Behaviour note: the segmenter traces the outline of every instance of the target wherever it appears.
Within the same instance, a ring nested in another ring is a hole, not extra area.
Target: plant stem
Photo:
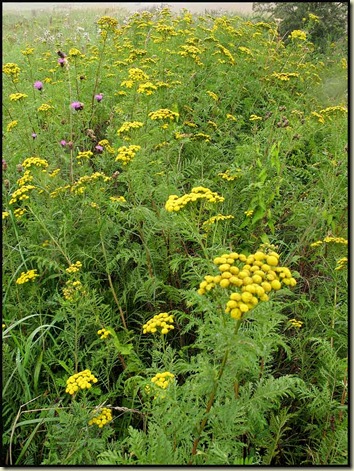
[[[111,276],[108,269],[108,265],[107,254],[102,237],[102,233],[100,231],[100,237],[102,248],[103,253],[105,258],[106,266],[106,271],[111,291],[114,299],[117,305],[120,315],[122,322],[123,326],[127,331],[127,327],[123,311],[121,307],[116,293],[113,284]]]
[[[224,354],[224,356],[216,379],[208,401],[205,413],[205,416],[200,425],[198,435],[194,441],[192,450],[191,454],[191,458],[188,465],[192,465],[192,460],[194,455],[196,454],[198,445],[203,431],[207,422],[208,418],[208,414],[214,402],[219,382],[224,372],[227,361],[229,354],[230,349],[227,349]],[[236,336],[241,324],[241,320],[237,320],[235,328],[235,334]]]

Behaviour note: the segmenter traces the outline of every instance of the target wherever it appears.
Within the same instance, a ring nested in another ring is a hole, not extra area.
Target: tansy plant
[[[225,312],[230,314],[233,319],[241,319],[244,314],[251,310],[257,305],[259,301],[269,301],[269,294],[273,291],[278,291],[283,285],[292,287],[296,285],[296,281],[287,267],[279,266],[279,254],[273,250],[261,249],[255,253],[248,256],[234,252],[226,253],[214,259],[214,264],[218,266],[219,274],[214,276],[210,275],[206,275],[201,283],[200,282],[198,293],[202,295],[209,292],[217,286],[227,290],[229,296],[229,300],[226,304]]]

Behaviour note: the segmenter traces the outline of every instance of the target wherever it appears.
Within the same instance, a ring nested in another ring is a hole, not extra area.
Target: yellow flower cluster
[[[100,337],[100,339],[104,339],[108,337],[108,336],[112,334],[111,333],[110,331],[104,328],[103,328],[99,330],[98,329],[97,333]]]
[[[64,185],[66,186],[56,188],[53,192],[50,193],[50,197],[52,198],[56,198],[60,193],[63,193],[68,190],[72,188],[71,187],[70,185]]]
[[[323,240],[319,240],[309,245],[313,248],[316,247],[322,244],[323,242],[328,243],[336,243],[346,245],[348,245],[348,240],[344,238],[340,237],[338,237],[326,236]]]
[[[170,212],[177,211],[181,209],[190,202],[193,202],[199,199],[205,199],[211,203],[223,202],[225,197],[219,196],[216,192],[212,192],[210,189],[203,187],[196,187],[192,189],[190,194],[183,195],[181,198],[176,195],[170,195],[165,205],[165,209]]]
[[[195,140],[204,140],[206,142],[210,142],[211,136],[205,133],[200,132],[193,135],[192,134],[192,139]]]
[[[251,217],[253,215],[254,211],[255,210],[248,210],[243,213],[247,216],[245,217]]]
[[[84,57],[84,55],[76,48],[71,48],[69,51],[69,56],[75,57],[80,56]]]
[[[53,178],[58,174],[59,174],[61,170],[62,169],[58,168],[52,171],[52,172],[48,174],[49,176],[49,177]]]
[[[83,371],[70,376],[66,382],[67,386],[65,391],[71,395],[72,395],[80,389],[88,389],[92,387],[92,383],[97,383],[98,379],[92,374],[90,370],[87,369]]]
[[[26,170],[23,175],[23,176],[18,179],[17,182],[18,186],[20,186],[20,187],[32,181],[34,177],[31,174],[29,170]]]
[[[22,216],[26,213],[26,209],[24,209],[18,208],[14,210],[14,215],[16,218],[20,218]]]
[[[317,118],[318,118],[318,122],[320,122],[322,124],[326,123],[325,122],[324,117],[319,113],[315,111],[310,113],[312,114],[311,115]]]
[[[206,92],[213,100],[218,101],[219,99],[218,95],[213,92],[209,91]]]
[[[75,263],[70,265],[66,270],[67,273],[75,273],[79,271],[82,267],[82,263],[80,261],[76,261]]]
[[[306,32],[305,32],[301,30],[293,30],[289,36],[289,37],[291,40],[298,39],[304,41],[306,40]]]
[[[115,160],[118,161],[122,161],[122,164],[125,165],[132,160],[135,156],[137,151],[141,150],[141,146],[135,145],[132,145],[128,146],[123,146],[119,148],[118,149],[118,154]]]
[[[20,69],[18,65],[14,63],[7,63],[3,65],[3,69],[2,70],[5,75],[10,76],[15,83],[18,82],[19,79],[18,79],[20,71]]]
[[[77,298],[78,294],[85,294],[85,292],[83,289],[82,283],[78,280],[74,281],[75,280],[68,280],[66,283],[66,287],[63,288],[63,295],[65,299],[71,302],[74,302]]]
[[[224,254],[214,259],[214,264],[218,266],[220,274],[215,276],[207,275],[199,286],[198,293],[203,295],[218,285],[222,288],[239,289],[237,292],[233,291],[230,295],[229,300],[226,305],[225,312],[230,314],[233,319],[241,319],[242,315],[255,307],[259,301],[269,301],[269,292],[281,289],[282,284],[292,287],[296,285],[296,280],[292,276],[291,271],[286,267],[279,267],[279,255],[273,250],[267,248],[266,251],[259,250],[254,254],[248,256],[234,252]],[[234,265],[236,261],[241,262],[238,266]]]
[[[217,46],[219,47],[220,51],[218,51],[215,53],[214,54],[220,53],[222,54],[229,59],[229,63],[230,63],[234,65],[236,63],[233,56],[229,50],[225,47],[219,43]],[[221,62],[223,62],[222,60]]]
[[[303,324],[303,322],[295,319],[293,318],[294,319],[290,319],[289,322],[293,327],[297,328],[301,328]]]
[[[99,20],[98,18],[97,24],[102,28],[112,28],[112,29],[116,28],[118,24],[118,20],[109,16],[102,16]]]
[[[129,78],[134,81],[145,81],[149,79],[149,76],[142,70],[138,68],[132,68],[128,70]]]
[[[252,114],[249,119],[249,121],[251,121],[262,120],[263,118],[254,114]]]
[[[102,178],[105,183],[111,180],[111,177],[109,177],[100,172],[95,172],[91,175],[86,175],[82,177],[81,177],[71,186],[70,191],[75,194],[83,194],[85,188],[84,184],[90,183]],[[64,190],[68,187],[63,187],[63,191]]]
[[[289,81],[290,79],[290,77],[298,77],[299,75],[299,73],[293,72],[281,72],[279,73],[275,72],[270,76],[277,78],[282,81]]]
[[[124,196],[113,196],[109,198],[112,202],[122,202],[122,203],[126,202],[126,200]]]
[[[244,53],[248,55],[254,56],[253,55],[252,51],[248,48],[243,46],[239,46],[238,49],[239,50]]]
[[[28,168],[32,166],[47,168],[49,164],[48,163],[45,159],[42,159],[38,157],[29,157],[31,158],[27,158],[22,162],[22,166],[25,168]]]
[[[341,64],[342,69],[347,70],[348,68],[348,63],[346,59],[347,58],[342,58],[340,62]]]
[[[347,107],[336,105],[338,106],[334,106],[328,107],[319,111],[319,113],[333,113],[337,112],[348,113],[348,109]]]
[[[37,111],[42,112],[47,112],[55,108],[49,104],[45,103],[41,105],[40,105],[37,110]]]
[[[26,272],[22,272],[20,276],[16,281],[16,284],[23,284],[29,281],[33,281],[35,278],[39,276],[36,272],[38,270],[34,269],[33,269]]]
[[[121,127],[117,130],[117,134],[119,135],[125,133],[126,133],[133,129],[138,129],[142,127],[143,125],[143,123],[141,122],[136,121],[132,122],[124,122]]]
[[[167,334],[169,331],[175,329],[173,324],[174,320],[173,316],[166,313],[161,313],[156,315],[145,324],[143,326],[143,333],[155,333],[159,328],[162,335]]]
[[[122,81],[120,85],[123,87],[123,86],[130,89],[131,88],[133,87],[134,83],[134,81],[132,80],[125,80],[123,81]],[[118,92],[117,93],[121,95],[126,95],[126,92],[122,91]]]
[[[109,141],[106,139],[104,139],[100,141],[99,140],[98,145],[102,145],[107,152],[112,154],[115,153],[115,149],[114,148],[110,146]]]
[[[163,389],[166,389],[170,383],[173,378],[175,377],[172,373],[168,372],[163,372],[165,373],[157,373],[151,380],[151,382],[155,384],[157,386]]]
[[[77,156],[76,158],[79,160],[82,159],[88,159],[93,156],[93,152],[89,151],[80,151]]]
[[[340,259],[337,262],[337,268],[336,266],[335,270],[340,270],[344,269],[347,266],[348,262],[348,258],[346,257],[344,257]]]
[[[88,423],[90,425],[96,424],[100,428],[101,428],[112,420],[112,414],[110,409],[108,408],[103,408],[101,413],[97,416],[90,420]]]
[[[8,124],[6,128],[7,132],[9,132],[15,127],[18,125],[18,121],[16,120],[11,121],[9,124]]]
[[[238,173],[234,174],[236,173],[231,174],[229,169],[228,169],[224,172],[218,173],[218,176],[220,176],[224,179],[228,181],[232,181],[240,177],[241,175],[241,169],[237,169],[236,172]]]
[[[21,53],[26,56],[31,55],[33,55],[34,51],[34,48],[27,47],[25,50],[21,50]]]
[[[156,91],[158,87],[154,85],[154,84],[150,82],[146,82],[139,85],[137,92],[137,93],[141,93],[147,95],[147,96],[152,95],[154,91]]]
[[[9,95],[10,101],[18,101],[24,98],[26,98],[29,96],[23,93],[14,93]]]
[[[218,221],[230,219],[232,219],[235,217],[231,215],[225,215],[219,214],[215,216],[214,216],[207,220],[203,223],[203,226],[207,231],[211,225]]]
[[[172,111],[168,109],[160,109],[154,112],[150,112],[148,116],[149,116],[151,120],[157,120],[162,119],[160,120],[170,119],[170,121],[173,121],[174,119],[179,117],[179,113],[177,112]]]
[[[309,13],[309,20],[311,20],[316,23],[319,23],[319,18],[318,16],[311,13]]]
[[[171,26],[159,23],[158,25],[153,27],[157,32],[164,33],[164,35],[170,34],[169,35],[173,36],[177,35],[177,34],[174,28]]]
[[[10,213],[7,211],[3,211],[2,214],[2,220],[7,219],[5,218],[9,217]]]
[[[179,47],[181,47],[182,51],[177,52],[177,54],[183,57],[190,57],[194,59],[197,64],[202,64],[200,60],[200,55],[203,51],[195,46],[191,45],[183,45]]]
[[[13,204],[18,201],[22,201],[30,198],[29,197],[27,193],[27,192],[35,188],[35,186],[33,185],[25,185],[20,188],[14,191],[11,196],[11,200],[10,200],[9,204]]]

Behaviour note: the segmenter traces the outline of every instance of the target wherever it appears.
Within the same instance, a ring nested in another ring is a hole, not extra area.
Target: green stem
[[[95,95],[97,90],[99,78],[99,76],[101,68],[104,55],[104,51],[106,44],[106,42],[107,38],[104,38],[102,46],[102,50],[100,52],[100,57],[97,69],[94,86],[92,95],[91,106],[91,114],[89,122],[87,127],[90,128],[94,114],[94,109]]]
[[[219,383],[223,375],[229,354],[229,348],[225,352],[219,371],[212,390],[206,407],[205,416],[200,425],[199,430],[198,436],[194,440],[191,454],[191,458],[188,465],[191,465],[193,457],[197,452],[197,448],[203,431],[206,425],[208,419],[208,415],[214,402]],[[237,335],[239,328],[241,324],[241,320],[237,320],[235,327],[235,335]]]
[[[116,293],[113,284],[111,276],[108,269],[108,259],[106,249],[103,241],[102,234],[100,231],[100,237],[102,249],[104,256],[106,264],[106,271],[110,288],[114,299],[118,308],[122,322],[124,328],[127,330],[127,325],[125,319],[124,313],[121,307]]]
[[[334,332],[335,322],[335,316],[337,301],[337,286],[335,286],[334,295],[334,306],[332,318],[331,323],[331,328]],[[330,340],[331,349],[332,347],[333,349],[334,340],[333,335]]]
[[[63,255],[69,266],[71,265],[71,262],[69,258],[65,253],[56,240],[52,235],[45,225],[42,220],[40,220],[36,214],[33,211],[29,205],[27,208],[37,221],[40,225],[45,231],[49,236],[53,242],[57,247],[62,255]]]

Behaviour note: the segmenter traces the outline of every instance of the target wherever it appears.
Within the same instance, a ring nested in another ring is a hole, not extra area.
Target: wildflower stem
[[[92,95],[91,106],[91,114],[90,119],[88,124],[88,128],[90,128],[94,114],[94,109],[95,95],[97,91],[99,76],[103,59],[104,55],[104,50],[106,45],[106,41],[107,37],[104,37],[103,43],[102,45],[102,49],[99,56],[99,61],[96,74],[94,86]]]
[[[71,262],[69,258],[65,253],[54,237],[52,235],[45,225],[42,220],[40,220],[36,214],[35,214],[30,206],[27,206],[28,209],[38,222],[45,231],[49,236],[53,242],[57,247],[62,255],[63,255],[69,266],[71,265]]]
[[[334,306],[332,318],[331,323],[331,330],[334,331],[335,323],[335,315],[337,303],[337,286],[336,284],[334,291]],[[334,340],[333,336],[331,336],[330,341],[331,348],[333,348]]]
[[[104,243],[102,236],[102,234],[100,231],[100,237],[102,249],[104,256],[106,264],[106,271],[110,288],[114,299],[118,308],[122,322],[124,328],[127,330],[127,327],[125,319],[124,313],[121,307],[116,293],[113,284],[111,276],[108,269],[108,262],[106,249]]]
[[[199,429],[199,433],[195,440],[194,439],[191,455],[192,455],[188,465],[192,465],[192,457],[196,454],[198,445],[203,431],[206,425],[208,419],[208,415],[214,402],[219,382],[224,372],[227,361],[229,354],[229,348],[225,352],[219,371],[209,398],[205,412],[205,416],[200,425]],[[235,335],[237,335],[239,328],[241,324],[241,320],[237,320],[235,328]]]

